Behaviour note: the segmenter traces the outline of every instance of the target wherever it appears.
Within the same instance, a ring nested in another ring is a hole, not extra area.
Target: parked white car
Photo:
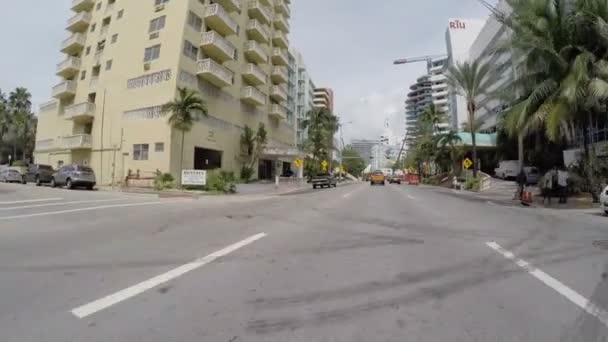
[[[498,167],[494,169],[496,178],[507,179],[515,179],[519,172],[518,167],[519,169],[519,162],[516,160],[507,160],[500,162]]]
[[[608,185],[602,192],[600,197],[601,207],[604,211],[608,216]]]

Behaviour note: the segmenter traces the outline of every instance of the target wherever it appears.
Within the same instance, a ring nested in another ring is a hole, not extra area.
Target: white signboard
[[[206,185],[207,177],[207,171],[203,170],[182,170],[182,175],[181,182],[182,180],[182,185]]]

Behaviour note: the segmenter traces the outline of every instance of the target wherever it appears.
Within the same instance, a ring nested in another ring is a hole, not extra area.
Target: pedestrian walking
[[[550,206],[551,204],[551,195],[553,190],[554,174],[552,171],[548,171],[543,177],[541,183],[541,189],[543,196],[543,204],[544,204],[546,200]]]
[[[557,179],[559,194],[559,203],[563,204],[567,203],[567,191],[569,175],[567,170],[563,167],[557,171]]]

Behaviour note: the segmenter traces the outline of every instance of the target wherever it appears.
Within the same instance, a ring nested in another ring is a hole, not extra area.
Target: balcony
[[[248,11],[250,18],[258,20],[265,24],[270,24],[272,17],[272,13],[270,8],[263,5],[261,1],[257,0],[249,1],[248,7]]]
[[[267,76],[265,72],[261,68],[256,65],[252,63],[246,64],[242,74],[243,78],[250,84],[254,85],[258,85],[265,84]]]
[[[55,143],[54,139],[44,139],[46,140],[42,140],[36,141],[36,143],[35,150],[38,152],[42,151],[46,151],[55,149]]]
[[[95,115],[96,107],[94,103],[85,102],[70,106],[65,108],[64,115],[65,119],[77,121],[92,121]]]
[[[229,86],[233,84],[234,73],[228,69],[213,60],[208,58],[209,59],[199,60],[198,65],[197,75],[214,85],[221,88],[222,87]]]
[[[86,30],[90,23],[92,19],[92,15],[87,12],[79,12],[68,20],[66,29],[74,33],[87,31]]]
[[[286,33],[290,32],[290,27],[288,22],[286,18],[281,14],[276,14],[274,20],[274,27],[277,29],[281,30]]]
[[[268,57],[264,51],[261,45],[254,41],[248,41],[244,43],[244,53],[247,58],[251,61],[257,62],[259,64],[264,64],[268,62]]]
[[[281,105],[276,104],[272,104],[270,112],[269,115],[274,118],[278,120],[286,120],[287,116],[287,112],[286,108]]]
[[[272,7],[272,0],[260,0],[260,3],[265,6]]]
[[[268,28],[261,23],[257,20],[253,19],[248,22],[247,29],[247,34],[249,38],[257,41],[261,43],[268,43],[270,35]]]
[[[266,102],[266,95],[254,87],[252,86],[248,86],[243,88],[241,94],[241,98],[242,102],[258,106],[264,105]]]
[[[236,55],[236,49],[234,45],[215,31],[211,31],[203,33],[202,38],[201,49],[209,56],[221,62],[229,60],[234,60]]]
[[[237,11],[235,12],[241,12],[241,0],[215,0],[219,3],[228,11],[231,12]]]
[[[65,81],[53,87],[52,92],[52,96],[57,99],[62,99],[69,98],[75,96],[77,86],[75,81]]]
[[[273,33],[273,37],[272,41],[274,46],[285,48],[285,49],[289,47],[289,43],[288,42],[287,37],[283,32],[276,30]]]
[[[73,77],[78,74],[81,66],[81,59],[77,57],[68,57],[68,58],[58,64],[57,63],[56,75],[61,77],[68,78]]]
[[[88,11],[92,9],[93,8],[95,4],[95,0],[72,0],[72,2],[71,9],[76,12],[84,11]]]
[[[221,5],[216,3],[217,4],[212,4],[205,7],[204,18],[207,25],[219,33],[225,36],[230,35],[236,34],[238,31],[238,23],[230,15]]]
[[[271,87],[270,97],[276,101],[279,102],[288,100],[287,99],[287,91],[284,87],[275,85]]]
[[[61,142],[61,147],[64,149],[74,150],[81,149],[92,149],[92,138],[90,134],[75,134],[77,135],[66,136],[62,137]]]
[[[286,83],[288,80],[288,71],[286,67],[282,66],[274,66],[272,72],[271,77],[273,82],[278,83]]]
[[[288,56],[285,50],[277,47],[273,49],[272,58],[272,62],[276,65],[280,65],[287,66],[289,61],[288,60]]]
[[[285,0],[274,0],[275,6],[275,11],[284,15],[287,17],[290,17],[290,10]]]
[[[71,55],[77,54],[79,52],[84,48],[86,42],[86,38],[83,34],[79,33],[75,33],[61,43],[61,52]]]

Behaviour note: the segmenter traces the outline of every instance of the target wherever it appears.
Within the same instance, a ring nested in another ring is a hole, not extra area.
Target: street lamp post
[[[352,124],[354,122],[350,121],[348,122],[339,124],[339,129],[340,141],[342,145],[342,147],[340,150],[340,157],[339,176],[339,182],[342,182],[343,158],[344,160],[343,154],[345,147],[343,136],[343,126],[348,124]]]

